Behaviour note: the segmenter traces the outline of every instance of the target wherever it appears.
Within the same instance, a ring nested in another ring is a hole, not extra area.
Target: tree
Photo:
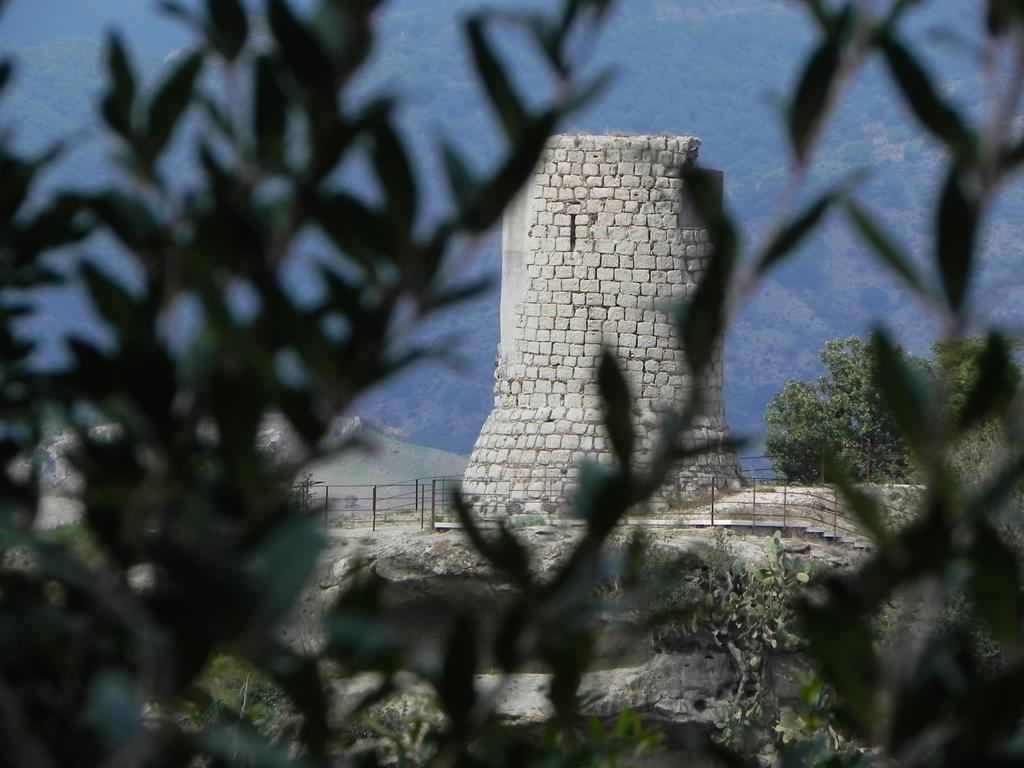
[[[826,404],[821,396],[817,385],[803,381],[789,381],[784,387],[770,402],[766,411],[765,420],[768,426],[765,451],[775,472],[790,480],[810,483],[821,479],[824,473],[823,458],[828,450],[836,451],[839,447],[828,442],[828,435],[834,435],[833,430],[827,426]]]
[[[991,341],[980,337],[969,337],[956,340],[939,339],[932,346],[932,358],[929,365],[929,374],[936,383],[947,391],[948,402],[946,420],[950,426],[971,418],[968,409],[972,392],[978,387],[983,373],[993,377],[1004,391],[1014,391],[1019,387],[1022,377],[1021,368],[1011,355],[1019,348],[1019,344],[1009,343],[1006,349],[998,352],[992,360],[986,358],[994,353],[990,348]]]
[[[906,478],[911,474],[909,447],[903,439],[885,401],[870,343],[854,337],[830,341],[818,352],[827,372],[815,382],[791,381],[769,402],[765,416],[767,425],[766,450],[776,472],[793,480],[808,482],[824,477],[826,456],[837,461],[858,480]],[[894,351],[935,388],[943,388],[948,399],[943,420],[951,428],[968,417],[967,405],[987,366],[1007,391],[1015,391],[1021,380],[1021,367],[1007,354],[1000,356],[999,370],[990,368],[995,363],[986,363],[986,355],[990,354],[988,341],[975,336],[953,341],[937,340],[933,346],[930,361],[911,356],[896,347]],[[988,425],[988,432],[1000,426]]]
[[[857,337],[827,342],[819,353],[827,373],[816,382],[790,381],[769,403],[765,416],[767,426],[766,453],[771,458],[774,470],[793,481],[810,482],[825,476],[825,457],[830,456],[842,463],[859,480],[869,480],[881,477],[904,477],[908,471],[909,453],[888,410],[878,383],[871,346]]]

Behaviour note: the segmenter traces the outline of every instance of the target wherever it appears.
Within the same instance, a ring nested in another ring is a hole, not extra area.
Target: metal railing
[[[437,520],[446,518],[450,512],[452,493],[462,483],[460,475],[430,478],[421,478],[392,484],[334,484],[311,480],[297,485],[295,490],[301,497],[303,505],[311,512],[322,516],[325,527],[362,528],[368,527],[375,532],[379,526],[391,524],[417,525],[421,528],[433,527]]]
[[[695,525],[792,529],[801,529],[830,538],[867,541],[868,537],[852,513],[843,503],[835,487],[788,483],[785,479],[760,479],[756,477],[748,480],[746,487],[739,490],[723,491],[713,486],[709,489],[706,522],[692,510],[684,511],[683,522]]]
[[[917,470],[904,453],[875,453],[862,457],[857,463],[857,468],[850,468],[869,485],[891,485],[905,482],[916,475]],[[745,456],[738,459],[745,477],[749,479],[783,479],[786,475],[775,470],[771,456]],[[812,479],[807,477],[808,484],[827,485],[830,481],[825,459],[821,457],[816,461]]]
[[[736,477],[709,477],[701,489],[630,512],[628,520],[698,527],[716,526],[797,529],[835,539],[865,542],[869,539],[832,485],[791,482],[775,473],[764,456],[740,457],[744,483],[736,488]],[[462,476],[445,476],[385,484],[331,484],[312,480],[297,486],[309,511],[322,516],[325,527],[370,529],[397,524],[428,529],[457,525],[457,517],[452,506],[452,492],[461,485]],[[525,494],[474,494],[472,500],[475,516],[483,522],[501,520],[513,522],[534,517],[553,524],[568,519],[565,499],[555,499],[547,485],[538,498]]]

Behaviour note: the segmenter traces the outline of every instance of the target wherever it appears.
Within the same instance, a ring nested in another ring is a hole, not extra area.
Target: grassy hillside
[[[725,171],[729,204],[753,233],[767,226],[784,182],[787,157],[779,127],[779,98],[794,81],[811,35],[811,24],[792,3],[769,0],[627,0],[594,47],[593,69],[611,66],[616,76],[612,87],[568,128],[588,132],[618,131],[694,133],[703,139],[702,162]],[[871,262],[857,242],[838,224],[830,225],[805,247],[803,253],[771,279],[739,317],[726,342],[726,407],[731,424],[740,431],[759,431],[764,405],[788,378],[817,375],[816,351],[827,339],[865,332],[874,322],[886,321],[915,352],[927,349],[935,332],[932,322]],[[432,148],[437,135],[450,135],[481,166],[495,156],[496,136],[491,116],[484,110],[461,44],[459,19],[477,0],[396,0],[384,6],[379,44],[361,86],[364,92],[383,87],[401,96],[406,135],[424,172],[431,211],[447,199]],[[920,228],[939,170],[937,149],[920,135],[891,94],[881,73],[873,70],[855,87],[825,142],[811,186],[824,185],[862,167],[873,169],[859,195],[917,256],[926,259],[931,233]],[[364,414],[404,429],[416,443],[467,453],[490,406],[495,349],[498,339],[498,242],[494,237],[484,244],[473,270],[495,276],[495,289],[478,301],[449,314],[422,332],[454,334],[461,368],[420,367],[362,404]],[[103,178],[105,148],[91,137],[94,121],[88,98],[99,82],[98,17],[82,28],[87,41],[59,39],[63,26],[27,23],[24,10],[12,35],[0,34],[21,63],[15,94],[0,103],[0,123],[16,122],[20,136],[33,143],[70,135],[75,151],[53,177],[55,185]],[[956,30],[960,42],[936,42],[925,47],[935,76],[953,99],[978,108],[984,91],[981,70],[964,53],[979,26],[981,5],[967,0],[932,1],[906,34],[922,39],[937,27]],[[1024,241],[1024,192],[1018,185],[986,235],[981,270],[988,302],[978,313],[1018,327],[1024,319],[1024,277],[1018,268]],[[56,341],[67,328],[88,329],[87,310],[65,295],[46,302],[32,328],[53,358],[60,355]],[[537,64],[513,37],[502,42],[521,72],[520,87],[540,92]],[[166,55],[171,38],[132,35],[148,70]],[[132,11],[122,18],[137,24],[138,0],[105,0],[95,8],[113,20],[119,2]],[[297,292],[311,291],[311,277],[298,266],[287,278]],[[524,0],[504,0],[488,4],[522,7]]]
[[[375,433],[366,434],[372,446],[369,450],[355,450],[346,452],[341,456],[311,465],[308,469],[315,481],[333,485],[355,485],[392,484],[420,478],[432,478],[463,474],[466,462],[465,457],[445,451],[413,444]]]

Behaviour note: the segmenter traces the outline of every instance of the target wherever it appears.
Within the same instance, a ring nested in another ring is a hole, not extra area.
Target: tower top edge
[[[671,150],[688,152],[696,155],[702,143],[700,138],[692,135],[613,133],[603,134],[558,134],[549,139],[548,146],[556,148],[597,149],[615,148]]]

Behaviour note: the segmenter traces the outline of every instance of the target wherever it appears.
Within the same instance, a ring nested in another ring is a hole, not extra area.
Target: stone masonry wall
[[[683,403],[696,385],[704,389],[706,409],[688,440],[720,440],[728,435],[722,403],[722,366],[720,349],[701,382],[689,376],[666,310],[693,290],[711,255],[708,235],[684,203],[678,168],[696,161],[700,141],[693,137],[611,136],[559,136],[551,140],[533,180],[506,214],[503,229],[502,330],[495,379],[495,405],[478,438],[463,483],[464,493],[479,506],[554,512],[570,497],[582,458],[610,461],[595,373],[603,343],[617,352],[633,393],[641,459],[650,448],[658,413]],[[720,450],[682,468],[657,503],[669,503],[675,493],[738,483],[740,474],[734,453]]]

